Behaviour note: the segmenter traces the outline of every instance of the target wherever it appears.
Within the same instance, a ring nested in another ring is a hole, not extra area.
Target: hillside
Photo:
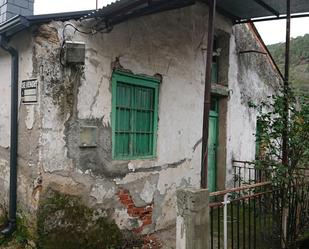
[[[290,78],[293,86],[298,90],[309,93],[309,34],[305,34],[307,35],[301,37],[293,38],[291,42],[291,56],[290,61],[291,59],[290,72]],[[284,73],[285,51],[285,43],[279,43],[277,44],[269,45],[268,47],[271,53],[278,65],[282,73]]]

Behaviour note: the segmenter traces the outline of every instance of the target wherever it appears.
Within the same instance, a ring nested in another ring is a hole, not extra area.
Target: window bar
[[[298,209],[296,197],[297,194],[295,186],[292,186],[292,210],[290,210],[291,216],[291,227],[290,229],[295,231],[296,227],[296,221],[297,217],[296,210]],[[293,237],[292,236],[291,240],[294,241],[297,239]],[[293,232],[289,234],[291,234],[291,236],[296,233]]]
[[[234,189],[236,186],[236,181],[238,178],[236,174],[236,166],[233,167],[234,171]]]
[[[234,249],[234,212],[233,205],[233,201],[231,201],[230,204],[231,221],[231,248]]]
[[[239,167],[239,173],[238,186],[239,188],[241,185],[241,167]]]
[[[135,100],[135,92],[133,87],[131,87],[130,90],[130,94],[131,98],[130,103],[129,122],[130,127],[129,128],[129,156],[134,156],[136,153],[136,146],[133,147],[133,144],[136,144],[136,137],[134,131],[134,121],[136,117],[135,116],[136,112],[134,100]]]
[[[243,248],[245,249],[246,247],[246,223],[245,221],[246,217],[245,213],[246,209],[245,204],[245,199],[242,200],[243,212],[243,218],[242,216],[243,220]]]
[[[266,227],[267,212],[267,208],[265,206],[265,201],[267,197],[267,195],[264,195],[264,198],[262,200],[262,210],[263,222],[263,226],[266,231],[267,225]],[[265,234],[266,234],[264,231],[264,240],[265,238]]]
[[[221,232],[220,229],[221,231],[220,222],[220,208],[221,210],[220,206],[216,209],[218,210],[217,215],[218,229],[218,249],[220,249]]]
[[[275,229],[274,231],[275,225],[274,226],[275,222],[274,207],[275,206],[274,199],[274,193],[273,191],[269,193],[270,197],[270,201],[271,199],[270,206],[270,222],[271,220],[270,230],[271,234],[275,234]]]
[[[264,208],[265,218],[265,230],[267,231],[267,235],[271,234],[270,233],[269,226],[269,217],[268,208],[269,202],[269,198],[268,194],[265,194],[265,201],[264,206],[265,204]]]
[[[253,248],[256,249],[257,239],[256,232],[257,234],[257,226],[256,217],[257,219],[256,214],[256,201],[257,197],[254,197],[253,200],[253,207],[254,223],[254,233]]]
[[[272,225],[271,222],[271,217],[272,219],[271,214],[271,204],[273,200],[271,197],[272,197],[272,193],[271,192],[267,195],[269,196],[268,201],[268,206],[267,210],[268,218],[268,226],[269,234],[272,234],[271,225]]]
[[[276,194],[275,190],[272,190],[272,199],[273,197],[272,201],[273,199],[272,206],[272,232],[275,233],[276,233],[276,226],[277,222],[276,218],[278,215],[276,211],[276,205],[277,205],[275,200],[276,196]]]
[[[240,249],[240,202],[238,199],[237,204],[237,249]]]
[[[259,225],[259,241],[261,245],[263,241],[263,239],[262,220],[262,211],[261,200],[262,196],[260,195],[258,198],[258,207],[259,213],[258,211],[259,217],[259,221],[258,219]]]
[[[224,230],[223,234],[224,242],[223,247],[224,249],[228,249],[228,204],[231,202],[228,199],[228,194],[226,194],[224,195],[223,214],[223,222]]]
[[[123,134],[119,134],[119,136],[122,138],[118,141],[121,141],[121,156],[124,156],[125,152],[125,142],[124,144],[125,140],[125,136],[127,135]],[[124,92],[123,88],[120,88],[121,101],[122,100],[124,99]],[[119,115],[118,120],[119,120],[118,127],[118,128],[121,132],[120,126],[121,128],[120,112],[118,112],[118,117]],[[121,110],[120,107],[119,110]]]
[[[214,231],[213,216],[213,207],[211,207],[210,210],[210,214],[211,230],[211,249],[214,249],[214,233],[213,229]]]
[[[248,203],[248,243],[249,249],[251,249],[251,199],[249,196]],[[250,193],[251,195],[251,190]],[[250,173],[250,170],[249,171]]]
[[[265,234],[269,236],[271,233],[269,226],[269,200],[270,198],[268,194],[265,194],[265,208],[264,206],[265,218],[266,218],[265,221],[265,230],[268,232]],[[269,237],[268,238],[269,240]]]
[[[287,239],[287,242],[289,242],[291,236],[289,232],[289,231],[291,227],[291,212],[292,206],[290,205],[292,205],[291,201],[292,201],[291,195],[290,191],[291,193],[291,187],[290,187],[287,192],[286,195],[287,193],[288,204],[288,208],[287,223],[287,231],[286,235]]]

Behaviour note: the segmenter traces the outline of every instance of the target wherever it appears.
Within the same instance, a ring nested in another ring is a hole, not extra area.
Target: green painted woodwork
[[[112,151],[113,159],[122,160],[152,158],[156,156],[157,123],[158,117],[158,103],[159,85],[160,81],[154,78],[134,75],[117,71],[113,73],[112,82],[112,140],[113,146]]]
[[[211,109],[209,117],[209,128],[208,149],[208,188],[210,192],[212,192],[216,191],[217,181],[216,182],[217,176],[217,167],[216,162],[217,164],[216,156],[217,158],[218,137],[218,100],[214,98],[213,97],[211,104]]]
[[[217,85],[218,81],[218,63],[216,62],[212,62],[211,77],[211,83],[216,83]]]

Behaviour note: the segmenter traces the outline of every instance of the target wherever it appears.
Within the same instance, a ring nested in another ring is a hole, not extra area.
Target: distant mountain
[[[294,88],[298,91],[309,93],[309,33],[301,37],[293,38],[291,41],[291,53],[290,62],[291,60],[290,69],[290,80]],[[280,69],[284,75],[285,51],[285,43],[276,43],[278,44],[269,45],[268,48],[274,58]]]

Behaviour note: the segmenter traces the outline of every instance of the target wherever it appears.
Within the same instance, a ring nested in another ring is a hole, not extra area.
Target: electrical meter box
[[[81,42],[69,41],[65,41],[64,48],[64,60],[65,64],[71,64],[84,65],[85,63],[85,43]]]
[[[79,147],[82,148],[93,148],[97,147],[98,131],[98,127],[94,126],[84,126],[80,127],[80,142]]]

